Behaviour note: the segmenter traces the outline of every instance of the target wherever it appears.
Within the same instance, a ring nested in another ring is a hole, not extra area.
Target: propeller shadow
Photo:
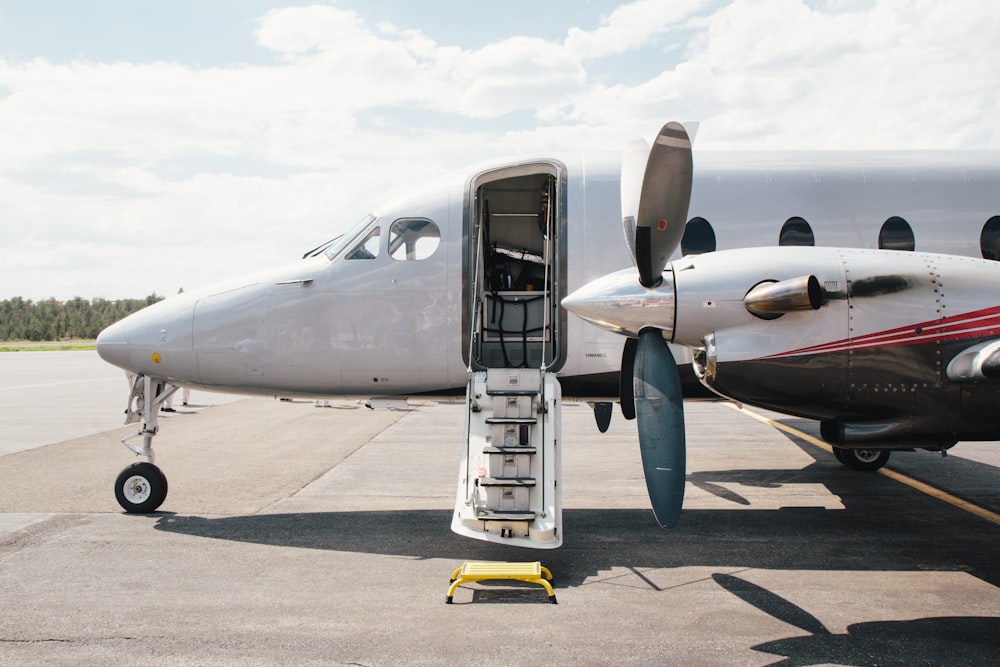
[[[902,621],[876,621],[850,625],[845,634],[831,633],[819,620],[797,605],[760,586],[731,575],[713,574],[713,580],[723,588],[748,604],[780,621],[798,628],[808,634],[766,642],[753,646],[753,650],[783,657],[782,661],[771,664],[791,666],[825,664],[836,664],[878,667],[892,666],[939,665],[944,655],[952,665],[980,665],[986,656],[995,655],[1000,648],[1000,618],[962,616],[925,618]]]

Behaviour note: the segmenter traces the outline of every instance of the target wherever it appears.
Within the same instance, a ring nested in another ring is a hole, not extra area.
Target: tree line
[[[131,299],[111,300],[96,298],[89,301],[79,297],[66,301],[59,301],[54,298],[36,302],[17,297],[0,302],[0,341],[53,341],[69,339],[94,339],[102,329],[132,313],[163,299],[154,293],[142,299]]]

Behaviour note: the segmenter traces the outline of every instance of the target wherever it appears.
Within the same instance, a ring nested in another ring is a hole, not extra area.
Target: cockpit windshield
[[[358,236],[377,218],[371,214],[367,214],[347,232],[336,237],[303,254],[303,258],[314,257],[322,253],[332,260],[348,245]]]

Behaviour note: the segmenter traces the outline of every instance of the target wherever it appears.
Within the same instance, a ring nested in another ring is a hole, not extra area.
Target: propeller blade
[[[601,401],[593,403],[593,410],[598,429],[602,433],[606,433],[609,428],[613,413],[613,403]]]
[[[693,166],[690,140],[683,126],[671,121],[661,129],[648,156],[643,177],[635,223],[634,256],[642,285],[650,289],[659,284],[662,272],[681,240],[686,223],[691,190]],[[624,194],[626,165],[623,161],[622,188]],[[623,219],[626,203],[623,197]]]
[[[627,145],[622,158],[620,183],[622,219],[626,243],[634,263],[636,258],[635,247],[636,223],[643,180],[643,176],[649,156],[650,151],[648,143],[640,138],[634,138]]]
[[[639,340],[635,338],[627,337],[623,348],[619,381],[619,390],[620,406],[623,417],[627,420],[632,420],[636,419],[633,371],[635,358]]]
[[[647,489],[657,522],[665,529],[676,526],[682,508],[686,475],[686,452],[684,418],[680,380],[673,356],[659,329],[644,329],[640,334],[633,368],[635,405],[640,447]]]

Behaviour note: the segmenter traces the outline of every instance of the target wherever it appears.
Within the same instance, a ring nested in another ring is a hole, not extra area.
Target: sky
[[[651,139],[666,120],[699,121],[694,154],[703,149],[1000,149],[1000,14],[991,0],[566,0],[529,1],[289,0],[0,0],[0,299],[140,298],[155,292],[167,296],[299,258],[302,253],[351,226],[389,193],[416,187],[424,180],[485,159],[552,150],[621,150],[632,137]]]

